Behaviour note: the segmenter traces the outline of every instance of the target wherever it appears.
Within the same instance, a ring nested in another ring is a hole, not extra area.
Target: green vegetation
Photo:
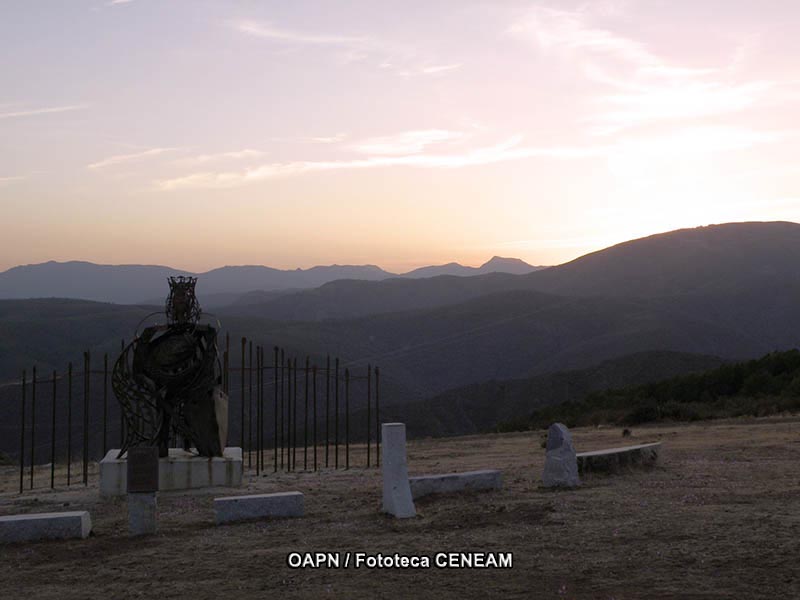
[[[590,393],[582,401],[572,401],[535,410],[527,416],[504,421],[498,425],[497,431],[516,431],[548,427],[552,422],[562,422],[570,427],[603,424],[628,425],[667,420],[686,421],[739,416],[759,416],[800,410],[800,349],[783,352],[773,352],[759,359],[740,363],[727,364],[706,372],[675,377],[657,382]]]

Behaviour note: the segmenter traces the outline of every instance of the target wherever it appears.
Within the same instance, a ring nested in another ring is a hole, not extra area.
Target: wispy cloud
[[[86,109],[89,105],[68,105],[66,106],[62,106],[41,108],[20,110],[9,112],[0,113],[0,119],[5,119],[25,117],[47,114],[60,113]]]
[[[224,152],[185,157],[176,159],[176,163],[189,165],[196,164],[203,164],[212,162],[244,160],[261,158],[266,154],[262,151],[249,149],[244,150]]]
[[[13,182],[23,180],[27,178],[26,176],[5,176],[0,178],[0,186],[4,186],[12,183]]]
[[[370,155],[392,155],[415,154],[422,152],[431,145],[465,139],[466,135],[462,132],[435,129],[427,130],[410,131],[391,136],[379,137],[367,139],[353,145],[352,149],[360,153]]]
[[[459,69],[463,66],[463,63],[452,63],[454,64],[435,65],[424,67],[420,69],[421,73],[426,74],[436,74],[448,71]]]
[[[99,169],[117,165],[123,163],[137,160],[179,150],[180,148],[169,147],[165,148],[153,148],[141,152],[129,154],[112,156],[87,165],[87,168],[92,169]]]
[[[204,188],[214,189],[237,187],[264,180],[293,176],[316,172],[402,166],[424,168],[460,168],[535,157],[548,157],[556,159],[575,159],[601,155],[604,151],[603,147],[585,148],[558,147],[546,148],[520,146],[522,136],[516,136],[497,145],[482,147],[458,154],[416,154],[373,156],[356,160],[301,161],[265,164],[254,168],[237,171],[217,172],[200,172],[157,182],[157,188],[165,191]]]
[[[593,100],[598,110],[584,119],[593,134],[605,135],[654,122],[714,116],[742,111],[755,106],[775,87],[776,82],[767,80],[738,80],[731,67],[700,67],[675,64],[660,57],[639,41],[610,30],[596,27],[591,24],[593,13],[589,10],[570,11],[537,6],[509,28],[510,34],[533,43],[541,50],[572,62],[586,78],[612,91],[599,91]],[[736,64],[741,49],[734,48],[732,65]]]
[[[462,63],[437,63],[435,57],[421,55],[419,48],[409,45],[367,35],[349,35],[337,33],[323,33],[302,31],[277,25],[271,22],[247,20],[231,21],[232,26],[242,33],[278,43],[294,46],[330,47],[341,62],[347,64],[371,61],[379,68],[407,77],[414,75],[434,75],[462,68]]]
[[[356,46],[361,47],[374,44],[369,37],[307,33],[278,27],[269,22],[239,21],[233,24],[241,32],[259,37],[280,41],[301,44],[345,46]]]
[[[347,138],[347,134],[343,133],[339,133],[333,136],[319,136],[315,137],[305,138],[300,141],[305,141],[309,143],[322,144],[329,144],[338,143]]]
[[[105,5],[108,6],[112,6],[126,4],[131,3],[135,0],[111,0]]]
[[[318,172],[396,167],[447,169],[461,168],[534,158],[545,158],[558,160],[605,159],[610,167],[621,166],[626,172],[635,171],[643,162],[652,167],[662,161],[677,158],[695,160],[702,156],[747,149],[757,145],[778,142],[799,132],[762,131],[744,128],[707,126],[683,128],[668,134],[622,140],[612,143],[543,147],[522,145],[523,136],[517,135],[495,145],[483,146],[459,153],[435,154],[423,152],[428,144],[459,139],[458,133],[435,130],[412,132],[401,148],[402,135],[384,138],[374,138],[372,146],[365,144],[359,150],[367,155],[363,159],[341,160],[299,161],[261,164],[245,169],[222,171],[202,171],[158,181],[155,188],[164,191],[191,189],[221,189],[238,187],[266,180],[296,176]]]

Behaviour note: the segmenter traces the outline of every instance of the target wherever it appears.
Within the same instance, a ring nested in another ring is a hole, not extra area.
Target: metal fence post
[[[304,470],[308,471],[308,413],[309,391],[309,373],[310,359],[307,355],[305,366],[304,377],[304,413],[303,411],[304,419],[304,457],[303,462],[304,466]]]
[[[71,473],[72,443],[71,429],[72,417],[72,390],[73,368],[72,362],[68,362],[68,375],[67,406],[67,486],[69,486],[71,482]]]
[[[350,416],[349,401],[350,375],[349,368],[345,368],[345,373],[345,469],[350,469],[350,443],[349,426]]]
[[[247,341],[245,337],[241,337],[241,374],[240,378],[241,384],[241,404],[240,409],[241,409],[240,438],[240,447],[245,448],[244,440],[245,422],[245,409],[244,411],[245,403],[245,366],[246,344]]]
[[[89,351],[84,351],[84,385],[83,444],[83,484],[88,487],[88,479],[89,431],[89,415],[90,393],[90,378],[91,360]]]
[[[285,396],[284,387],[285,365],[285,354],[283,349],[281,349],[280,362],[280,394],[279,435],[280,457],[280,469],[283,470],[284,466],[284,412]]]
[[[328,354],[326,364],[326,406],[325,417],[326,421],[325,430],[325,465],[327,469],[329,466],[329,442],[330,414],[330,356]]]
[[[24,487],[24,469],[25,463],[24,459],[25,451],[25,421],[26,399],[27,375],[25,370],[23,368],[22,377],[21,400],[21,416],[20,439],[20,470],[19,493],[22,494]]]
[[[278,429],[278,413],[279,391],[278,381],[279,365],[279,349],[276,345],[274,348],[274,367],[273,371],[274,391],[274,408],[273,412],[274,430],[274,438],[273,442],[274,448],[274,472],[278,472],[278,446],[279,442]]]
[[[256,434],[257,440],[256,467],[257,475],[259,475],[262,467],[263,433],[262,425],[263,421],[262,411],[263,407],[262,399],[263,389],[263,372],[261,368],[262,354],[262,348],[260,345],[256,347],[256,379],[257,383],[256,402]]]
[[[313,457],[314,471],[317,471],[318,466],[317,461],[317,384],[317,366],[314,364],[313,371]]]
[[[380,412],[380,407],[379,403],[380,397],[380,369],[375,366],[375,402],[376,424],[376,465],[380,468],[381,460],[381,437]]]
[[[286,432],[283,437],[286,448],[286,472],[292,471],[292,453],[291,449],[292,445],[292,358],[286,358],[286,417],[284,420],[286,427]]]
[[[108,405],[108,354],[105,352],[104,357],[103,386],[103,456],[105,456],[107,449],[107,427]]]
[[[292,440],[292,471],[296,470],[297,433],[297,358],[295,357],[293,361],[292,372],[293,370],[293,385],[292,408],[293,413],[291,418],[292,428],[290,439]]]
[[[55,461],[56,427],[56,406],[57,384],[57,373],[55,369],[53,372],[52,387],[51,427],[51,469],[50,486],[52,490],[54,488],[55,474]]]
[[[32,370],[32,386],[31,409],[32,420],[31,427],[31,454],[30,477],[30,489],[33,489],[34,481],[35,455],[35,438],[36,416],[36,380],[37,382],[36,366],[34,366]]]
[[[339,413],[340,409],[339,402],[339,360],[338,356],[335,360],[335,381],[334,385],[335,403],[335,429],[334,433],[335,463],[335,469],[339,469]]]
[[[252,468],[252,458],[253,442],[252,437],[253,405],[253,347],[252,340],[250,340],[249,345],[248,362],[249,360],[248,379],[248,468]]]

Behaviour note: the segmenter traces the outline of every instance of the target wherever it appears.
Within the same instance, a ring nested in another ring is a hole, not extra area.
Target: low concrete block
[[[215,520],[217,524],[273,517],[302,517],[304,513],[304,495],[300,492],[289,492],[255,495],[249,495],[215,498],[214,500]]]
[[[0,517],[0,543],[6,543],[53,539],[87,538],[92,528],[90,516],[87,511],[74,511],[70,512],[29,514],[5,516]]]
[[[409,477],[412,498],[416,499],[431,494],[479,490],[502,489],[502,473],[498,470],[479,470],[477,471]]]
[[[382,510],[398,518],[408,518],[416,516],[416,512],[409,483],[407,464],[406,441],[406,431],[404,423],[383,423],[382,428],[382,446],[383,450],[382,473],[383,483]]]
[[[129,529],[129,534],[132,536],[155,534],[157,529],[157,494],[153,492],[144,492],[140,493],[128,493],[127,498]]]
[[[224,450],[223,457],[201,457],[181,449],[173,448],[169,449],[169,457],[159,458],[159,491],[190,489],[208,487],[241,487],[243,470],[242,449],[238,447],[229,447]],[[119,449],[111,449],[100,462],[100,491],[102,496],[121,496],[127,493],[127,458],[116,459]]]
[[[627,468],[640,467],[648,467],[654,465],[658,460],[661,448],[661,442],[633,446],[614,448],[576,454],[579,473],[596,472],[607,472],[614,473]]]

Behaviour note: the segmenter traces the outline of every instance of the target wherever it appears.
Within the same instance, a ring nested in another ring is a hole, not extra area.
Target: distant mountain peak
[[[480,268],[483,269],[489,267],[494,267],[511,265],[515,265],[533,267],[530,264],[518,258],[508,257],[503,257],[495,255],[490,260],[483,264]]]

